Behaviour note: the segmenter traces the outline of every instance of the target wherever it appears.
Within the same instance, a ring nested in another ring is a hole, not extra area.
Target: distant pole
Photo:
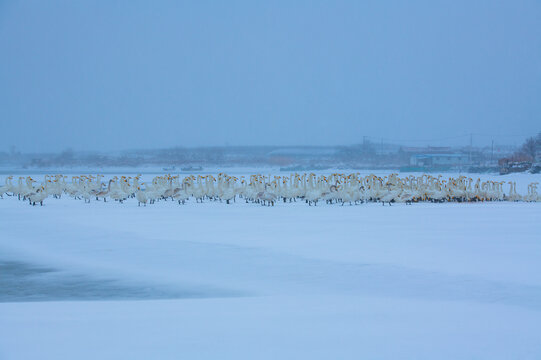
[[[472,150],[473,138],[473,134],[470,134],[470,138],[469,155],[469,161],[471,164],[472,160]]]
[[[493,162],[494,148],[494,140],[492,140],[491,151],[491,163]]]

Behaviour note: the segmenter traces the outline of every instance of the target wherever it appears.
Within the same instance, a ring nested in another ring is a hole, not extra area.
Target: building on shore
[[[410,157],[410,165],[415,166],[424,166],[428,167],[443,166],[453,166],[468,165],[470,162],[468,154],[456,154],[434,153],[428,154],[415,154]]]

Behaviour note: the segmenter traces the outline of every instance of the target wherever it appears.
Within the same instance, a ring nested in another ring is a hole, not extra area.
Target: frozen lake
[[[303,202],[264,207],[239,201],[232,205],[216,202],[178,204],[164,201],[142,208],[131,200],[124,204],[96,202],[88,204],[71,199],[47,199],[46,206],[34,207],[6,196],[0,203],[0,359],[119,359],[238,358],[377,359],[483,359],[540,358],[541,350],[541,204],[504,202],[395,205],[321,206],[309,207]],[[497,180],[516,180],[518,192],[524,192],[528,183],[541,180],[539,175],[520,175],[511,177],[483,176]]]

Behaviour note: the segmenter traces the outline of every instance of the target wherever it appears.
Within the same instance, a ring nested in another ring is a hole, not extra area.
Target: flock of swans
[[[440,175],[436,177],[428,175],[400,177],[397,173],[382,177],[374,175],[346,174],[334,173],[327,176],[312,174],[292,174],[288,176],[266,176],[261,174],[237,177],[221,173],[216,176],[189,175],[182,178],[178,175],[155,176],[150,183],[141,182],[141,175],[133,177],[115,176],[104,182],[103,175],[88,175],[72,176],[71,181],[67,181],[68,177],[63,175],[46,175],[43,181],[39,182],[31,177],[19,177],[17,184],[13,184],[13,176],[6,177],[5,185],[0,186],[0,196],[16,196],[32,205],[41,204],[49,197],[58,198],[65,195],[88,202],[113,200],[122,203],[129,199],[136,199],[139,206],[154,203],[161,200],[172,200],[182,204],[193,198],[198,203],[206,200],[223,201],[229,204],[238,198],[253,203],[272,206],[278,201],[288,202],[304,201],[309,205],[316,205],[320,202],[344,204],[356,204],[368,202],[379,202],[383,204],[425,202],[523,201],[535,202],[541,201],[541,197],[537,191],[537,181],[528,185],[528,193],[523,195],[517,194],[515,182],[508,182],[509,190],[504,192],[504,181],[483,181],[462,176],[445,179]]]

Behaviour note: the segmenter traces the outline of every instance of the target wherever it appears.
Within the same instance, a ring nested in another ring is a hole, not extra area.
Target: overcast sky
[[[499,142],[515,143],[541,130],[541,1],[524,1],[284,1],[0,1],[0,152],[14,145],[23,151],[56,151],[71,147],[77,150],[143,148],[210,145],[327,145],[360,143],[364,136],[421,144],[441,141],[470,142],[467,134],[474,133],[474,142],[489,142],[493,137]]]

